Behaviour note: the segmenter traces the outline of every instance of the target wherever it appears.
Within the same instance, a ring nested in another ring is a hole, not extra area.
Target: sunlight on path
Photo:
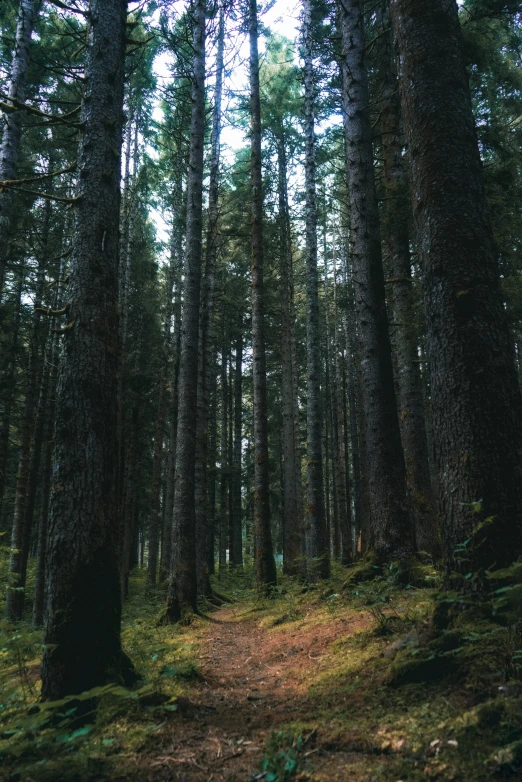
[[[145,771],[149,780],[242,780],[264,778],[257,769],[270,733],[293,725],[304,726],[297,731],[303,736],[302,757],[311,759],[318,751],[315,728],[313,706],[308,694],[309,684],[328,668],[329,648],[336,640],[349,634],[357,620],[358,630],[369,621],[363,615],[339,617],[326,623],[289,622],[283,626],[266,627],[251,610],[246,612],[239,607],[220,610],[198,628],[200,648],[199,659],[202,677],[190,688],[189,697],[178,700],[178,712],[165,732],[161,754],[152,759],[148,758]],[[318,765],[322,767],[321,776],[298,775],[296,779],[345,779],[347,760],[342,752],[324,777],[325,763],[323,757]]]

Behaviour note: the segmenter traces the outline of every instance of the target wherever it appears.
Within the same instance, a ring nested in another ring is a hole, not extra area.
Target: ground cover
[[[160,626],[161,596],[148,594],[144,572],[134,575],[124,621],[123,644],[144,677],[134,692],[111,686],[95,694],[97,707],[91,723],[75,723],[74,700],[58,704],[53,712],[38,707],[40,636],[24,626],[7,628],[2,671],[1,778],[12,780],[87,780],[214,781],[361,780],[464,780],[517,779],[522,771],[522,688],[517,684],[520,629],[515,620],[470,617],[434,632],[432,617],[438,575],[430,567],[421,568],[411,583],[399,585],[393,571],[382,574],[369,563],[349,571],[338,569],[330,581],[308,588],[285,578],[271,599],[258,597],[248,576],[223,579],[217,588],[231,599],[217,610],[206,610],[189,626]]]

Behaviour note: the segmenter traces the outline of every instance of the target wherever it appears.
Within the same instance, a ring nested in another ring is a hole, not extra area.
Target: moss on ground
[[[335,566],[332,578],[307,590],[295,580],[282,577],[277,590],[268,598],[256,594],[250,574],[226,577],[215,583],[219,591],[235,601],[228,623],[255,622],[268,654],[290,652],[295,638],[306,639],[306,653],[295,654],[287,674],[303,707],[266,744],[261,760],[263,772],[280,774],[275,780],[385,780],[394,781],[519,779],[522,774],[522,625],[516,578],[500,574],[488,605],[466,606],[455,595],[436,593],[438,575],[432,567],[415,565],[406,581],[395,567],[384,569],[369,559],[348,570]],[[125,607],[123,644],[144,679],[134,692],[113,688],[102,692],[93,724],[75,728],[68,703],[63,702],[52,725],[37,708],[39,693],[38,662],[42,636],[24,625],[9,631],[0,662],[1,705],[0,710],[0,779],[66,782],[141,778],[136,763],[150,757],[151,765],[177,711],[200,683],[199,649],[213,628],[205,616],[197,617],[189,627],[159,626],[163,595],[148,593],[145,572],[139,571],[132,577],[130,598]]]

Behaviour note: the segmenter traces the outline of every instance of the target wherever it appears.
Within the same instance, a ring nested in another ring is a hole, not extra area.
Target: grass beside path
[[[271,599],[257,597],[248,574],[216,582],[219,590],[234,600],[219,609],[197,618],[189,627],[163,627],[156,622],[163,606],[161,596],[147,594],[145,573],[134,574],[124,619],[124,646],[145,678],[138,690],[131,693],[117,687],[102,693],[94,724],[74,730],[64,703],[62,725],[31,724],[38,695],[37,640],[27,629],[19,628],[19,655],[5,651],[2,679],[7,697],[0,713],[4,715],[0,750],[3,760],[0,779],[66,782],[100,780],[184,780],[192,782],[265,780],[269,782],[341,780],[468,780],[519,779],[522,772],[522,688],[517,684],[521,629],[514,620],[469,619],[435,635],[429,630],[438,575],[427,566],[418,571],[410,584],[400,586],[393,569],[383,574],[367,562],[348,570],[337,569],[331,579],[310,589],[284,577]]]

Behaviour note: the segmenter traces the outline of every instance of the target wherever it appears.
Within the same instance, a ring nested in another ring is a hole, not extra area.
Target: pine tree
[[[521,495],[521,398],[514,362],[513,348],[500,286],[498,261],[485,200],[482,170],[462,48],[462,40],[456,1],[392,0],[391,15],[400,61],[400,84],[404,123],[409,146],[413,206],[422,269],[435,441],[439,483],[443,545],[448,570],[471,566],[455,557],[456,546],[473,535],[473,531],[483,519],[482,540],[473,553],[475,569],[508,564],[522,552]]]
[[[413,523],[406,491],[404,459],[401,444],[394,387],[381,252],[379,218],[373,170],[373,157],[367,75],[364,58],[363,0],[349,0],[338,5],[339,22],[342,39],[342,92],[347,161],[348,192],[350,205],[351,249],[353,260],[362,395],[371,509],[372,543],[379,558],[386,560],[405,560],[415,551]]]
[[[93,0],[82,113],[83,128],[79,156],[80,177],[75,208],[74,242],[67,301],[69,322],[64,329],[64,350],[61,363],[56,407],[55,454],[47,559],[48,572],[45,629],[46,648],[42,668],[42,694],[45,699],[59,699],[68,694],[79,693],[111,680],[120,682],[128,671],[120,641],[121,602],[119,565],[117,400],[118,388],[118,275],[120,187],[120,166],[126,26],[126,0]]]
[[[252,278],[252,324],[255,466],[254,512],[255,518],[257,579],[260,587],[265,588],[276,583],[276,571],[273,553],[270,521],[269,484],[268,423],[265,341],[265,309],[263,275],[263,203],[261,157],[261,130],[257,7],[256,0],[249,0],[248,22],[250,49],[249,71],[250,75],[251,149],[251,159],[250,163],[252,220],[251,234],[252,248],[251,274]]]

